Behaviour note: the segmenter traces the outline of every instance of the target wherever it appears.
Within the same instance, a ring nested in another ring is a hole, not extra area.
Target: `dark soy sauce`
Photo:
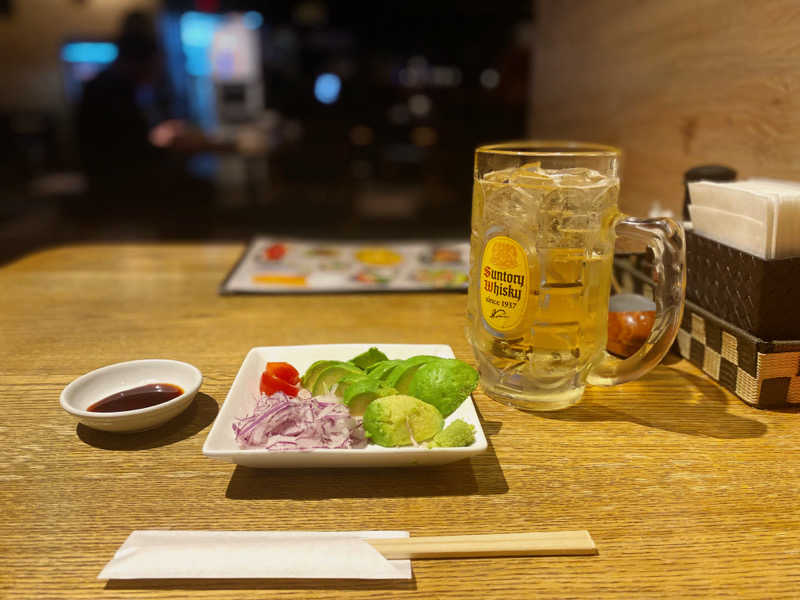
[[[117,412],[134,410],[162,404],[183,394],[184,390],[177,385],[165,383],[155,383],[117,392],[89,406],[87,410],[91,412]]]

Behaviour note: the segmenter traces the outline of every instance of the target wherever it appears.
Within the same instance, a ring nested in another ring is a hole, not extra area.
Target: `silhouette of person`
[[[142,192],[155,193],[153,185],[168,158],[164,150],[151,144],[148,138],[150,126],[146,109],[141,102],[142,90],[148,90],[158,77],[160,57],[155,35],[147,17],[140,13],[132,13],[125,19],[120,35],[116,41],[118,52],[116,60],[86,85],[78,108],[77,125],[82,164],[89,183],[90,193],[98,210],[123,208],[122,202],[143,201]]]
[[[201,152],[225,152],[237,150],[237,144],[216,142],[181,121],[167,120],[157,123],[160,115],[153,91],[161,70],[161,57],[153,24],[146,14],[135,12],[126,17],[116,42],[118,51],[116,61],[86,84],[78,109],[77,126],[82,165],[88,180],[89,210],[102,217],[110,214],[144,217],[164,223],[165,215],[181,212],[183,218],[192,217],[196,223],[208,215],[212,197],[211,185],[190,176],[186,169],[186,156]]]

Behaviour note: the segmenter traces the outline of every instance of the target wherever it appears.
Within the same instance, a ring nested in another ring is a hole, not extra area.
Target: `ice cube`
[[[607,187],[613,183],[616,178],[610,178],[592,169],[580,167],[575,168],[543,170],[559,187],[576,187],[580,188],[603,187]]]
[[[556,185],[554,179],[544,170],[540,168],[540,162],[528,163],[514,170],[511,176],[511,182],[516,185],[523,187],[541,188],[544,187],[552,188]]]
[[[590,212],[591,213],[574,213],[565,215],[561,221],[561,227],[562,231],[574,233],[581,233],[588,234],[591,230],[599,228],[600,224],[599,214]]]

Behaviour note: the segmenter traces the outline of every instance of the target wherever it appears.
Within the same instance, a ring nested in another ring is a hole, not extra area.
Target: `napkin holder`
[[[800,339],[800,257],[766,260],[702,236],[691,231],[686,231],[687,254],[687,299],[724,321],[762,340],[789,340]]]
[[[709,376],[748,404],[760,408],[782,408],[800,405],[800,335],[794,340],[768,341],[720,317],[717,311],[712,312],[691,299],[700,295],[696,288],[701,285],[702,273],[709,277],[709,260],[698,256],[699,251],[706,243],[717,244],[695,234],[687,232],[687,262],[689,266],[687,277],[687,299],[676,343],[680,355],[702,370]],[[652,261],[647,253],[616,256],[613,267],[615,279],[623,292],[636,293],[652,298],[654,286],[652,276]],[[734,311],[734,301],[715,295],[707,301],[712,304],[725,305],[723,310]],[[771,299],[761,294],[754,294],[760,306],[779,303],[781,299]],[[765,264],[761,273],[762,278],[788,267],[774,264],[768,269]],[[751,264],[741,270],[750,268],[751,282],[756,281],[759,267]],[[758,312],[759,318],[751,322],[768,324],[772,322],[760,317]],[[766,261],[755,259],[763,263],[791,261],[795,260]],[[701,290],[711,289],[711,284],[702,286]],[[781,313],[784,318],[794,312]],[[733,249],[719,251],[725,254]]]

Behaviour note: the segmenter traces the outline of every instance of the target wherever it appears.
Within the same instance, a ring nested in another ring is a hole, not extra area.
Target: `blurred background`
[[[447,0],[362,3],[321,0],[0,0],[0,263],[44,245],[93,240],[246,239],[255,233],[350,237],[467,236],[470,205],[473,149],[481,143],[523,137],[573,139],[615,144],[624,149],[621,209],[631,215],[682,215],[684,174],[692,166],[713,163],[734,167],[742,178],[757,176],[800,180],[800,43],[800,4],[795,0],[769,0],[759,3],[724,0],[527,0],[498,3]]]
[[[530,0],[505,2],[502,11],[485,2],[407,0],[381,3],[350,3],[315,0],[0,0],[0,263],[44,245],[81,241],[145,239],[246,239],[257,232],[350,237],[467,236],[471,194],[472,151],[479,143],[525,137],[534,8]]]

